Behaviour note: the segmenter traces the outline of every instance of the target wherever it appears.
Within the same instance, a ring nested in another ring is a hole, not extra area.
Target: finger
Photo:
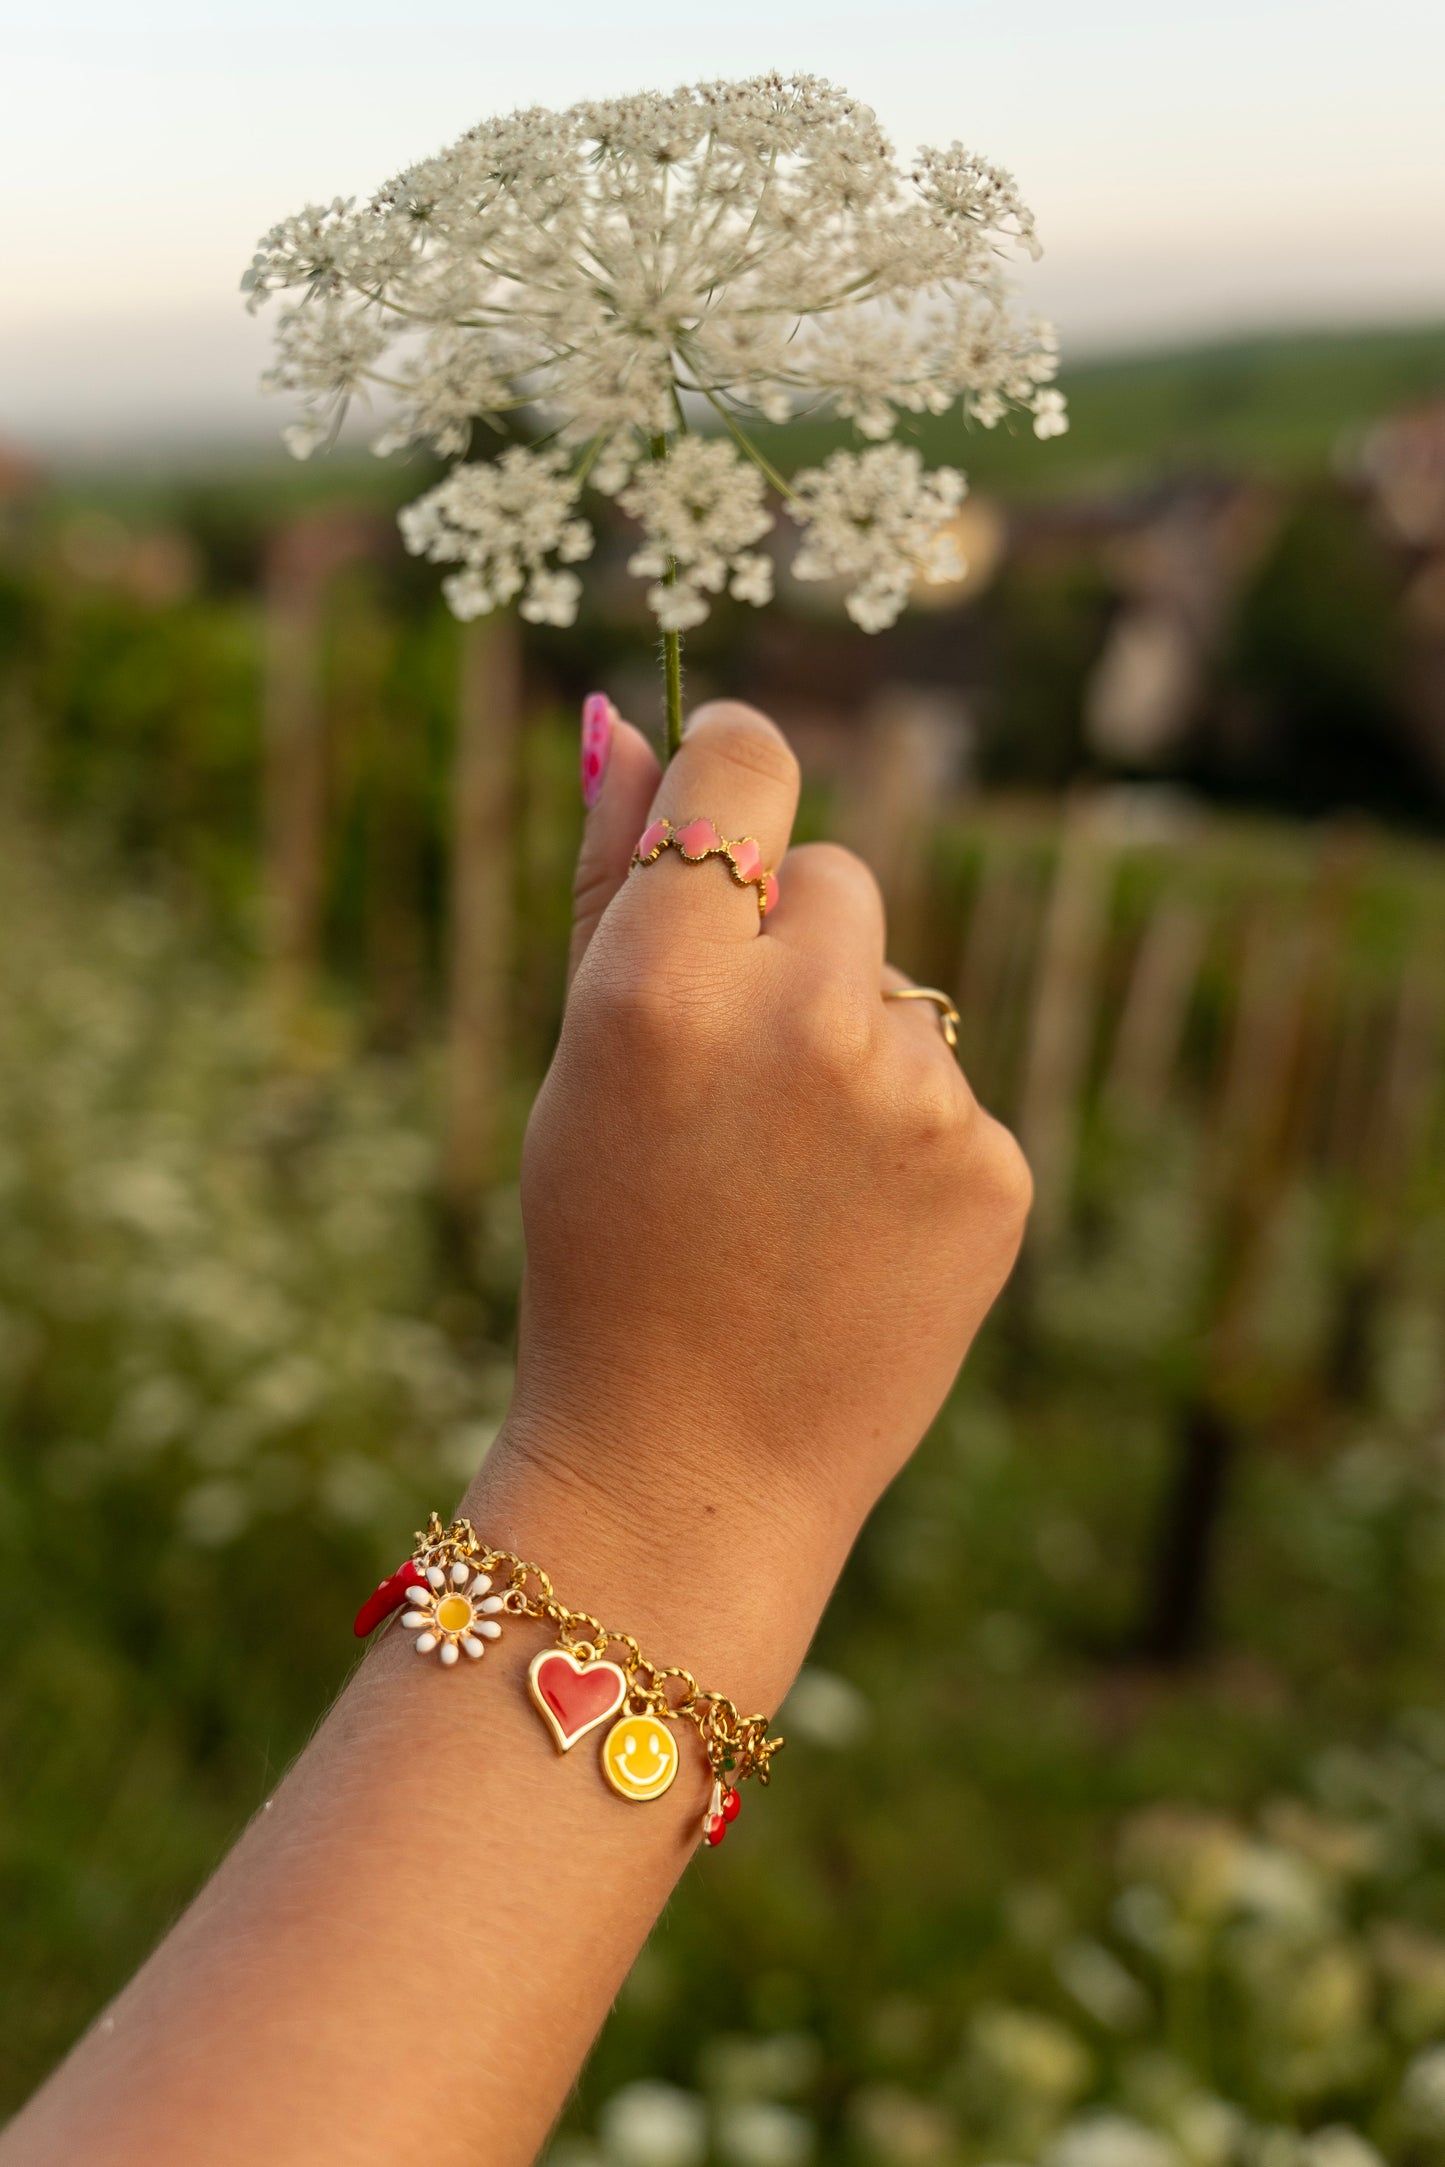
[[[789,852],[780,871],[778,906],[768,919],[769,934],[828,965],[846,970],[869,994],[877,985],[885,967],[886,919],[882,895],[873,873],[861,859],[837,844],[827,842],[801,845]]]
[[[944,1054],[966,1084],[961,1063],[957,1055],[956,1018],[953,1024],[955,1036],[951,1041],[941,1011],[935,1001],[925,998],[899,1000],[885,998],[884,1005],[892,1028],[899,1036],[900,1044],[905,1041],[918,1048],[926,1048],[927,1041]],[[886,964],[882,973],[882,989],[885,996],[891,992],[916,990],[916,982],[892,964]]]
[[[799,797],[798,762],[781,733],[764,714],[739,702],[721,701],[702,707],[690,720],[679,751],[662,775],[647,820],[667,819],[676,830],[696,819],[710,820],[719,837],[732,843],[749,837],[758,844],[762,868],[774,868],[786,850]],[[673,848],[664,848],[654,863],[638,868],[630,884],[637,892],[636,910],[680,930],[710,939],[754,939],[759,929],[758,888],[738,886],[720,859],[691,864]]]
[[[573,923],[567,973],[569,987],[601,917],[627,877],[632,851],[659,782],[660,766],[654,751],[639,731],[621,719],[606,695],[592,694],[583,708],[582,784],[587,813],[574,881]]]

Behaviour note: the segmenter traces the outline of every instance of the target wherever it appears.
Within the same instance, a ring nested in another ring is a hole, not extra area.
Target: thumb
[[[569,987],[603,913],[627,877],[634,845],[646,824],[662,770],[655,752],[640,732],[621,718],[605,694],[593,693],[584,702],[582,714],[581,779],[587,815],[574,882],[574,916],[568,966]]]

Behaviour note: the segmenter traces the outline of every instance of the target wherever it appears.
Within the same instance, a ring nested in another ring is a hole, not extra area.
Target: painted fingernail
[[[605,694],[592,693],[583,702],[581,728],[580,771],[581,789],[584,806],[589,810],[595,806],[602,792],[610,754],[614,712],[611,701]]]

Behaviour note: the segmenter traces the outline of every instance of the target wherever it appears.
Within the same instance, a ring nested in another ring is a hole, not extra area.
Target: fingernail
[[[593,693],[582,704],[580,770],[581,789],[584,806],[589,810],[595,806],[602,792],[610,754],[614,712],[611,701],[605,694]]]

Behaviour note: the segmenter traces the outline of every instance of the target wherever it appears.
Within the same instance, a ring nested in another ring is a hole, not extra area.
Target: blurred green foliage
[[[934,1433],[864,1533],[783,1725],[793,1739],[767,1799],[689,1876],[620,2000],[556,2146],[557,2167],[1036,2167],[1440,2167],[1445,2161],[1445,1152],[1441,1138],[1441,852],[1360,825],[1312,831],[1108,793],[1063,806],[1021,796],[927,809],[906,856],[923,883],[893,898],[898,960],[961,995],[965,1063],[986,1100],[1023,1126],[1041,1172],[1041,1234]],[[516,922],[498,1177],[463,1245],[443,1197],[441,1015],[459,640],[425,579],[385,550],[336,579],[319,625],[329,753],[322,957],[301,1018],[283,1026],[266,989],[259,884],[267,624],[259,596],[274,528],[331,500],[387,515],[401,478],[372,466],[52,492],[0,579],[0,1611],[8,1657],[0,1698],[0,2110],[24,2094],[134,1967],[300,1746],[354,1657],[348,1620],[426,1507],[461,1487],[505,1409],[521,1247],[513,1172],[525,1109],[557,1030],[575,806],[575,740],[560,697],[642,641],[625,620],[538,642],[510,802]],[[1438,341],[1403,335],[1072,372],[1076,432],[1060,448],[970,439],[965,462],[1000,491],[1205,458],[1305,476],[1232,626],[1224,684],[1272,713],[1293,791],[1312,760],[1372,775],[1394,697],[1395,599],[1375,545],[1322,464],[1341,432],[1439,385]],[[1008,564],[987,605],[997,694],[980,718],[983,772],[1034,794],[1088,774],[1078,688],[1111,602],[1107,568],[1080,555]],[[1196,1661],[1147,1660],[1167,1506],[1202,1409],[1233,1454],[1203,1555]],[[762,672],[775,653],[723,618],[698,675]]]

